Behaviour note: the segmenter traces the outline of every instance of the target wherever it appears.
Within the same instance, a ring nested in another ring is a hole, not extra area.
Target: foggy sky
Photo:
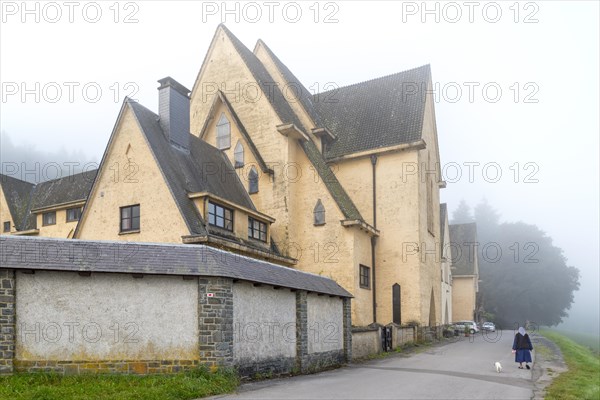
[[[293,24],[293,9],[283,16],[284,1],[275,10],[271,24],[264,2],[256,2],[263,15],[258,23],[243,21],[256,15],[239,2],[239,24],[235,20],[236,14],[208,15],[199,3],[186,2],[138,1],[127,7],[121,2],[118,15],[109,6],[114,2],[100,3],[102,15],[97,23],[86,22],[82,10],[87,3],[82,1],[69,22],[66,8],[56,24],[47,21],[56,17],[53,10],[40,7],[39,24],[30,14],[23,24],[21,13],[6,15],[0,27],[0,76],[4,95],[0,104],[0,129],[10,137],[11,146],[55,157],[80,158],[82,163],[100,160],[125,95],[130,95],[152,110],[157,110],[157,80],[169,75],[191,89],[217,25],[222,22],[252,50],[257,39],[261,38],[311,91],[321,91],[327,83],[343,86],[430,63],[436,90],[435,110],[441,157],[448,185],[441,195],[452,211],[462,198],[473,206],[485,197],[502,215],[502,221],[522,221],[540,226],[564,251],[569,263],[582,271],[581,285],[572,313],[587,325],[576,329],[598,332],[598,275],[599,89],[598,2],[530,2],[511,9],[513,2],[500,2],[500,17],[489,2],[479,2],[470,15],[465,3],[427,3],[433,14],[422,15],[422,2],[319,2],[319,16],[310,8],[313,2],[299,3],[303,16]],[[22,99],[20,88],[35,89],[36,81],[40,86],[40,100],[31,94]],[[95,93],[89,92],[87,101],[81,90],[86,84],[89,90],[100,86],[102,95],[94,102]],[[20,92],[9,96],[6,90],[16,86]],[[9,143],[2,137],[2,150],[5,155]],[[60,98],[52,89],[58,86],[63,90]],[[73,98],[69,99],[69,87],[74,87]],[[125,23],[126,16],[138,22]],[[325,23],[326,16],[338,22]],[[222,2],[210,3],[219,9]],[[468,165],[474,173],[470,178]]]

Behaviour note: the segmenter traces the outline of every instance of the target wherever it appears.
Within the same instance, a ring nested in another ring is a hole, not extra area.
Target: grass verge
[[[555,343],[560,349],[563,355],[564,360],[568,367],[568,371],[561,374],[556,378],[552,382],[546,390],[545,399],[550,400],[583,400],[585,399],[596,400],[600,398],[600,358],[594,354],[587,348],[562,335],[555,332],[545,330],[540,333],[547,338]]]
[[[15,374],[11,376],[0,376],[0,399],[5,400],[72,400],[131,400],[135,399],[152,400],[185,400],[231,392],[237,388],[239,381],[237,374],[233,370],[223,369],[212,372],[205,368],[199,368],[191,371],[169,375],[148,375],[144,376],[126,375],[76,375],[66,376],[54,373]]]

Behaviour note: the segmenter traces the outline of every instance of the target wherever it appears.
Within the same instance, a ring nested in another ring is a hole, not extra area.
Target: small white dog
[[[495,366],[497,373],[500,373],[502,371],[502,367],[500,363],[501,362],[495,362]]]

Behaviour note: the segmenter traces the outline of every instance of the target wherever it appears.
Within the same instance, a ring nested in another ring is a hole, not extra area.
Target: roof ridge
[[[347,89],[351,87],[369,83],[376,81],[385,79],[390,77],[425,68],[430,69],[430,64],[425,64],[420,66],[382,76],[365,80],[347,85],[338,87],[327,91],[319,92],[313,95],[313,97],[327,93],[342,89]]]

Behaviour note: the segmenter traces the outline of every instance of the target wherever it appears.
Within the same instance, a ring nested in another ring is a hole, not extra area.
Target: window
[[[75,208],[71,208],[66,210],[66,221],[69,222],[74,221],[78,221],[80,218],[82,209],[80,208],[82,207],[77,207]]]
[[[259,189],[258,188],[258,174],[256,168],[253,166],[250,171],[248,175],[248,182],[249,186],[248,190],[250,194],[257,193]]]
[[[366,266],[362,265],[360,265],[360,274],[359,285],[361,288],[370,289],[370,268]]]
[[[120,210],[120,232],[140,231],[140,204],[136,205],[121,207]]]
[[[267,227],[266,223],[260,221],[250,217],[248,219],[248,237],[259,240],[265,242],[267,241]]]
[[[217,124],[216,147],[221,150],[230,148],[231,144],[230,123],[224,113],[222,113],[220,118]]]
[[[43,226],[52,225],[56,224],[56,212],[54,211],[50,212],[47,212],[42,215]]]
[[[211,202],[208,202],[208,216],[209,224],[218,227],[223,228],[230,231],[233,231],[233,212],[232,210]]]
[[[10,232],[10,229],[11,225],[10,221],[7,221],[3,223],[3,232]]]
[[[235,168],[240,168],[244,166],[244,149],[242,143],[238,141],[235,148],[234,153],[234,164]]]
[[[314,216],[314,225],[324,225],[325,223],[325,209],[320,199],[318,199],[317,203],[314,208],[313,212]]]

